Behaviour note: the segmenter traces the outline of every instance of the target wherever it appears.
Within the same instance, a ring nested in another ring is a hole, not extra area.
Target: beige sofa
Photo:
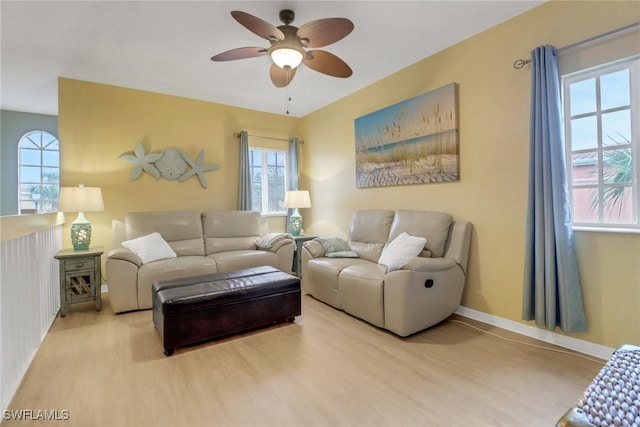
[[[358,258],[329,258],[323,239],[304,242],[302,253],[302,281],[303,291],[332,306],[403,337],[425,329],[447,318],[459,307],[465,282],[472,227],[469,222],[455,221],[448,213],[408,210],[368,210],[355,212],[350,225],[348,247]],[[391,271],[384,265],[378,263],[384,248],[404,232],[411,236],[426,238],[426,245],[421,239],[418,246],[420,253],[398,269]]]
[[[152,308],[151,287],[155,281],[268,265],[291,273],[294,247],[293,237],[285,233],[268,233],[267,221],[258,212],[244,211],[173,211],[169,212],[137,212],[127,214],[123,220],[114,220],[112,250],[106,255],[106,276],[111,305],[114,313]],[[122,243],[150,235],[157,231],[174,253],[174,257],[143,263],[143,259],[133,251],[122,247]]]

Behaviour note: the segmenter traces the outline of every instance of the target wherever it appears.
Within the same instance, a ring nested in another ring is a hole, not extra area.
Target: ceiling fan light
[[[284,69],[285,67],[295,68],[300,65],[303,59],[303,54],[298,50],[285,47],[281,47],[283,48],[274,49],[270,54],[273,61],[277,66]]]

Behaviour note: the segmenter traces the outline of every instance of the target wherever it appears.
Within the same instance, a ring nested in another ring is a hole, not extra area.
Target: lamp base
[[[301,236],[303,222],[302,218],[299,213],[297,208],[294,208],[294,212],[292,214],[290,218],[289,231],[290,234],[294,236]]]
[[[88,250],[90,245],[92,228],[90,223],[86,221],[82,212],[80,212],[77,219],[71,225],[71,239],[73,246],[74,250]]]

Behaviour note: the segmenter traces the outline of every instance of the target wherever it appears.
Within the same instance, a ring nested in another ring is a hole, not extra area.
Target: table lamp
[[[302,233],[303,221],[299,213],[298,208],[310,208],[311,206],[310,199],[308,191],[288,191],[285,193],[284,208],[293,208],[294,210],[290,218],[289,233],[294,236],[298,236]]]
[[[88,250],[91,239],[91,225],[84,216],[84,212],[96,212],[103,211],[104,207],[101,189],[98,187],[85,187],[81,185],[77,187],[61,187],[59,196],[58,210],[64,212],[78,212],[77,219],[71,223],[71,239],[74,250]]]

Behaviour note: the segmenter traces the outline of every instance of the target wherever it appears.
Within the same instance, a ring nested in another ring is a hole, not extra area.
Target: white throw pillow
[[[178,256],[169,245],[162,237],[160,233],[155,232],[148,235],[122,242],[122,246],[137,254],[141,259],[143,264],[163,259],[174,258]]]
[[[386,266],[388,272],[400,269],[404,266],[414,257],[418,256],[424,248],[426,243],[426,238],[413,236],[412,236],[404,232],[398,236],[384,248],[378,261],[378,264]]]

